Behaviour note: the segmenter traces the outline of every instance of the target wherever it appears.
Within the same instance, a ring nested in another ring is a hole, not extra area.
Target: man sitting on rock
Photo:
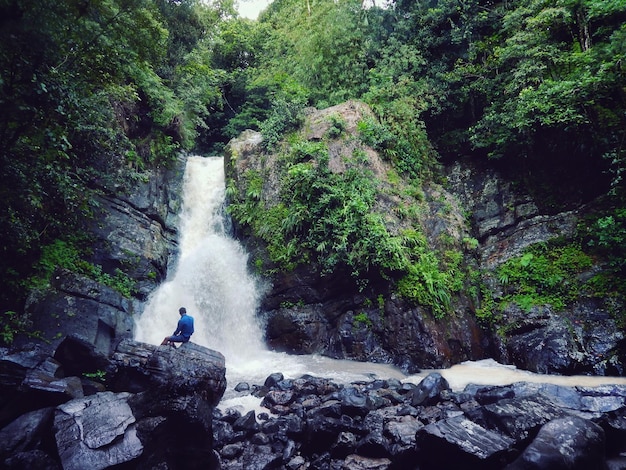
[[[188,342],[190,338],[194,331],[194,318],[186,314],[186,308],[182,306],[179,310],[180,316],[176,329],[172,336],[165,337],[161,345],[169,345],[175,348],[175,342],[184,343]]]

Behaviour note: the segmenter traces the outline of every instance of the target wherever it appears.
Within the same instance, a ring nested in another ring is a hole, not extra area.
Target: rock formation
[[[177,349],[166,346],[158,347],[128,340],[122,341],[110,357],[100,355],[78,338],[65,339],[55,359],[25,351],[5,356],[0,362],[3,378],[1,396],[0,460],[5,468],[26,468],[101,469],[125,465],[129,468],[219,468],[213,449],[212,414],[226,387],[224,356],[219,353],[191,343],[186,343]],[[94,374],[84,371],[85,366],[93,366],[79,354],[71,354],[80,351],[85,352],[103,368]],[[64,369],[77,375],[65,376]]]
[[[622,386],[604,386],[595,388],[571,387],[520,382],[509,386],[484,386],[468,385],[462,392],[453,392],[441,375],[433,372],[416,385],[395,380],[376,380],[345,385],[338,385],[321,378],[306,376],[296,379],[268,380],[262,385],[248,386],[267,410],[255,416],[253,411],[243,414],[235,408],[216,410],[214,421],[215,447],[220,456],[223,469],[250,469],[281,468],[298,470],[307,468],[334,469],[417,469],[424,470],[448,468],[477,469],[590,469],[623,468],[626,387]]]
[[[534,200],[532,195],[495,170],[482,168],[463,159],[442,169],[445,185],[429,181],[422,184],[422,201],[401,200],[382,191],[376,203],[385,210],[389,230],[402,226],[403,221],[394,217],[392,208],[405,204],[419,206],[422,227],[432,248],[436,248],[443,238],[454,250],[464,254],[463,262],[482,277],[484,288],[479,296],[465,288],[453,296],[451,314],[436,319],[429,309],[411,304],[395,294],[384,280],[376,281],[361,292],[350,283],[349,273],[339,272],[321,275],[319,267],[312,263],[298,265],[295,269],[272,273],[272,287],[264,298],[261,313],[267,326],[266,339],[271,348],[298,354],[317,353],[333,357],[393,363],[408,371],[420,368],[449,366],[464,360],[489,357],[540,373],[620,375],[624,374],[625,338],[614,313],[624,308],[617,300],[592,298],[584,292],[560,309],[545,304],[523,309],[513,303],[502,307],[502,312],[492,316],[489,324],[478,324],[476,314],[483,301],[501,299],[503,287],[493,273],[503,263],[521,254],[529,246],[558,238],[572,238],[580,221],[593,210],[593,204],[556,210]],[[261,199],[270,206],[280,194],[281,181],[277,177],[280,159],[276,152],[264,151],[260,133],[248,131],[230,143],[226,151],[227,179],[244,191],[247,171],[265,175]],[[309,111],[299,135],[312,143],[324,140],[330,126],[328,115],[345,121],[344,138],[328,139],[329,167],[333,172],[342,172],[358,138],[357,122],[372,115],[364,103],[349,102],[328,109]],[[382,186],[389,185],[388,164],[371,148],[365,147],[369,167]],[[263,241],[244,226],[235,232],[256,258],[264,259]],[[589,278],[603,268],[597,263],[579,276]],[[473,247],[463,247],[468,240],[475,242]]]
[[[62,270],[55,272],[48,287],[33,291],[24,309],[33,321],[32,329],[38,337],[20,337],[14,342],[17,348],[35,340],[50,353],[69,335],[79,336],[96,347],[97,351],[105,355],[110,354],[121,339],[131,337],[133,333],[134,315],[141,312],[143,302],[147,297],[166,276],[168,263],[176,258],[176,239],[182,180],[185,162],[182,155],[172,168],[156,168],[147,180],[133,181],[131,190],[120,187],[102,187],[103,194],[97,202],[97,213],[90,224],[89,232],[92,242],[90,262],[101,267],[103,273],[113,276],[120,268],[133,283],[132,295],[128,296],[119,291],[85,276]]]

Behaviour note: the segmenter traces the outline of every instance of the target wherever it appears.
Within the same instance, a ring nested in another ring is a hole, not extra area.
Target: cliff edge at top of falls
[[[508,301],[517,288],[499,277],[499,270],[506,262],[517,263],[530,249],[558,240],[573,240],[579,221],[593,209],[593,204],[547,214],[528,191],[494,169],[484,169],[463,158],[448,167],[433,167],[417,179],[401,174],[393,152],[381,133],[385,131],[366,104],[352,101],[323,110],[309,109],[300,128],[280,144],[268,149],[259,133],[248,130],[228,144],[225,157],[229,209],[234,218],[235,234],[250,251],[252,266],[271,282],[260,313],[265,323],[267,343],[274,349],[299,354],[317,353],[333,357],[393,363],[408,371],[420,368],[448,366],[462,361],[489,357],[541,373],[623,374],[624,337],[615,314],[622,302],[589,294],[589,289],[570,289],[564,303],[535,302],[530,306]],[[404,243],[409,271],[385,269],[386,263],[373,252],[390,241]],[[369,187],[349,193],[349,181],[362,175],[374,182],[374,196],[366,211],[360,205]],[[593,260],[571,276],[582,282],[602,270],[602,264]],[[346,210],[340,216],[335,208],[343,206]],[[365,260],[365,269],[353,260]],[[411,234],[413,246],[406,242]]]

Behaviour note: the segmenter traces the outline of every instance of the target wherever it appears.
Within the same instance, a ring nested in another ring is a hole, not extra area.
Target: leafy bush
[[[367,118],[357,122],[357,128],[361,141],[366,145],[381,152],[383,156],[389,157],[388,149],[393,148],[394,136],[387,127],[381,124],[375,118]]]
[[[334,115],[329,116],[328,121],[330,122],[330,126],[326,133],[326,136],[331,139],[335,139],[342,135],[346,128],[347,122],[339,115],[332,114]]]
[[[273,149],[286,133],[300,126],[303,120],[303,110],[306,103],[305,99],[298,94],[292,95],[285,93],[280,93],[272,103],[269,116],[260,125],[260,130],[263,137],[263,143],[266,149]]]
[[[82,275],[86,276],[112,288],[126,297],[131,297],[135,287],[135,281],[118,268],[111,274],[102,271],[102,267],[83,260],[81,251],[78,247],[78,240],[69,241],[57,239],[50,244],[42,247],[40,260],[36,265],[36,275],[30,278],[27,282],[29,288],[42,288],[48,284],[54,271],[59,268]]]
[[[85,372],[82,374],[85,378],[99,382],[104,383],[105,383],[106,379],[106,371],[100,369],[93,372]]]
[[[377,106],[380,122],[372,118],[363,119],[357,125],[361,140],[366,144],[379,151],[385,159],[391,162],[400,173],[412,179],[417,180],[431,172],[436,164],[435,154],[428,140],[424,124],[419,118],[419,113],[411,98],[405,98],[382,103]]]
[[[32,336],[38,336],[38,332],[32,332],[32,322],[26,314],[19,314],[14,311],[5,311],[0,317],[0,343],[10,347],[17,334],[26,334]]]
[[[578,245],[554,242],[536,244],[527,249],[521,256],[511,259],[499,267],[497,271],[498,280],[505,286],[506,292],[501,303],[514,302],[527,311],[535,305],[551,304],[555,309],[561,309],[579,293],[582,286],[576,279],[577,275],[592,266],[592,260]]]
[[[590,248],[608,258],[610,267],[619,272],[623,272],[626,267],[626,208],[618,208],[612,213],[599,218],[593,223],[588,231],[588,235],[587,244]]]
[[[372,327],[373,326],[373,322],[372,321],[365,312],[361,312],[353,316],[353,324],[355,328],[358,326],[363,326],[368,329]]]
[[[411,231],[404,234],[403,252],[404,256],[402,270],[407,273],[398,281],[398,292],[401,296],[410,300],[417,304],[431,306],[435,317],[442,317],[449,310],[453,286],[454,276],[452,272],[442,267],[438,255],[428,247],[427,240],[423,234],[415,231]]]
[[[607,262],[606,270],[593,277],[590,282],[597,295],[603,296],[626,295],[626,208],[618,208],[593,220],[583,222],[579,228],[579,232],[587,248],[595,255],[599,256]]]

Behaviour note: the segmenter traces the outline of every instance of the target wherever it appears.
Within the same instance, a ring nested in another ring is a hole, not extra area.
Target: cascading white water
[[[282,372],[285,376],[294,377],[307,373],[322,375],[342,381],[362,379],[377,371],[389,377],[402,375],[392,367],[373,364],[366,370],[359,370],[341,362],[315,356],[292,356],[268,351],[263,342],[263,332],[256,315],[259,301],[260,290],[257,281],[247,270],[247,254],[238,242],[226,234],[223,215],[224,193],[224,177],[223,158],[191,156],[187,161],[183,185],[183,202],[180,217],[179,255],[177,264],[167,279],[151,296],[136,324],[135,340],[159,345],[164,337],[173,333],[179,317],[178,310],[183,305],[195,320],[195,332],[192,337],[193,342],[221,352],[226,357],[227,377],[230,387],[241,381],[262,384],[266,377],[273,372]]]
[[[260,328],[251,312],[255,312],[258,302],[255,281],[247,271],[247,257],[242,247],[225,233],[221,212],[224,199],[224,178],[222,158],[189,157],[183,185],[184,198],[180,221],[180,247],[178,263],[168,280],[152,296],[136,326],[136,338],[141,341],[157,344],[174,330],[179,317],[178,308],[184,305],[195,320],[194,342],[221,351],[227,355],[236,351],[236,355],[251,356],[262,348]]]
[[[260,294],[256,279],[247,271],[247,254],[239,244],[226,233],[223,219],[224,189],[223,158],[190,156],[187,161],[183,190],[183,205],[180,217],[180,251],[177,265],[165,281],[152,295],[136,325],[135,339],[139,341],[157,344],[174,331],[179,317],[178,310],[183,305],[195,319],[195,332],[192,338],[193,342],[221,352],[226,358],[227,378],[230,391],[240,380],[260,385],[272,372],[281,372],[287,377],[296,378],[305,373],[329,378],[344,383],[376,376],[380,378],[397,378],[418,383],[430,370],[407,378],[394,367],[385,365],[334,360],[317,356],[291,356],[268,351],[263,342],[263,331],[256,317]],[[548,382],[570,385],[597,385],[603,383],[626,383],[625,378],[593,377],[561,377],[533,374],[488,360],[467,363],[440,371],[454,389],[461,390],[468,382],[495,385],[523,381]]]

